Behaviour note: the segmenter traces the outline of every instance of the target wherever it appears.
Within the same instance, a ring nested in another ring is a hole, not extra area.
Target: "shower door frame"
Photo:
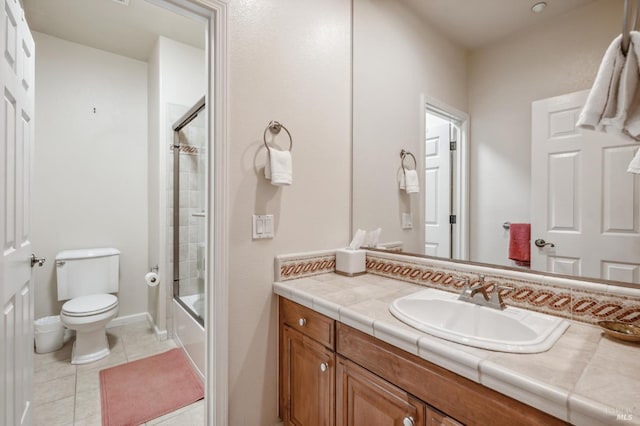
[[[204,317],[198,316],[180,297],[180,277],[179,260],[180,210],[179,206],[180,196],[180,153],[179,132],[193,121],[199,114],[205,110],[206,104],[205,96],[203,96],[185,113],[172,125],[173,133],[173,199],[173,271],[172,294],[175,301],[182,306],[189,315],[202,326],[205,327]],[[208,226],[207,217],[205,213],[205,227]],[[205,260],[205,272],[207,268],[207,263]],[[207,278],[205,273],[205,284]]]

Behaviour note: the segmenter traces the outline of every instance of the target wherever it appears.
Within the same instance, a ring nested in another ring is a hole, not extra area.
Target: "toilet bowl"
[[[93,362],[105,357],[110,354],[106,333],[106,325],[118,314],[118,298],[112,294],[119,291],[119,261],[120,251],[114,248],[89,248],[89,249],[64,250],[56,255],[56,269],[58,296],[58,301],[65,301],[60,314],[61,322],[68,328],[76,331],[76,338],[72,351],[72,364],[83,364]]]
[[[63,305],[60,317],[63,324],[68,328],[76,331],[76,339],[73,346],[71,364],[84,364],[96,361],[109,355],[110,351],[106,334],[106,325],[117,315],[119,306],[117,297],[111,294],[96,294],[77,297],[68,301]]]

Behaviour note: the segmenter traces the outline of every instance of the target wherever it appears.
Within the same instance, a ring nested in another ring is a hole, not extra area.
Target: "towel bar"
[[[408,155],[413,159],[414,163],[414,169],[417,169],[417,162],[415,157],[414,154],[409,151],[402,149],[400,153],[401,161],[401,166],[404,171],[405,167],[404,161],[407,155]]]
[[[287,150],[291,151],[293,142],[292,141],[292,137],[290,133],[286,127],[277,121],[271,120],[267,126],[264,131],[263,138],[264,144],[267,149],[269,149],[266,139],[267,131],[273,134],[274,136],[279,134],[282,129],[284,129],[288,136],[290,141],[289,149]]]

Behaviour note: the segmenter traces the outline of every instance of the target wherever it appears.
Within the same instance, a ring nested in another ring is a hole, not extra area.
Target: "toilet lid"
[[[119,303],[117,297],[111,294],[97,294],[95,295],[90,295],[77,297],[66,302],[62,307],[62,311],[65,315],[74,316],[86,316],[98,314],[109,310]]]

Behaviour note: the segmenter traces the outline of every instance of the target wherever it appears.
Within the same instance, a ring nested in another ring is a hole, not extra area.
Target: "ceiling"
[[[545,0],[547,6],[542,13],[532,13],[531,7],[541,0],[402,0],[440,32],[455,43],[471,50],[488,44],[528,27],[540,24],[554,17],[590,3],[595,0]],[[619,7],[622,14],[622,1],[616,1],[606,0],[611,2],[613,6]]]
[[[161,35],[200,48],[205,46],[204,24],[176,14],[142,0],[130,0],[130,6],[125,6],[114,0],[23,0],[27,20],[32,30],[48,34],[71,41],[141,60],[146,61],[157,37]],[[541,14],[531,12],[531,6],[540,0],[402,0],[445,36],[465,48],[474,49],[488,44],[528,27],[540,24],[552,18],[596,0],[546,0],[547,6]],[[612,6],[622,8],[622,0],[611,1]]]
[[[140,60],[146,61],[159,35],[199,48],[205,48],[205,23],[184,17],[143,0],[130,0],[128,7],[113,0],[23,0],[26,18],[31,30],[48,34],[63,39]]]

